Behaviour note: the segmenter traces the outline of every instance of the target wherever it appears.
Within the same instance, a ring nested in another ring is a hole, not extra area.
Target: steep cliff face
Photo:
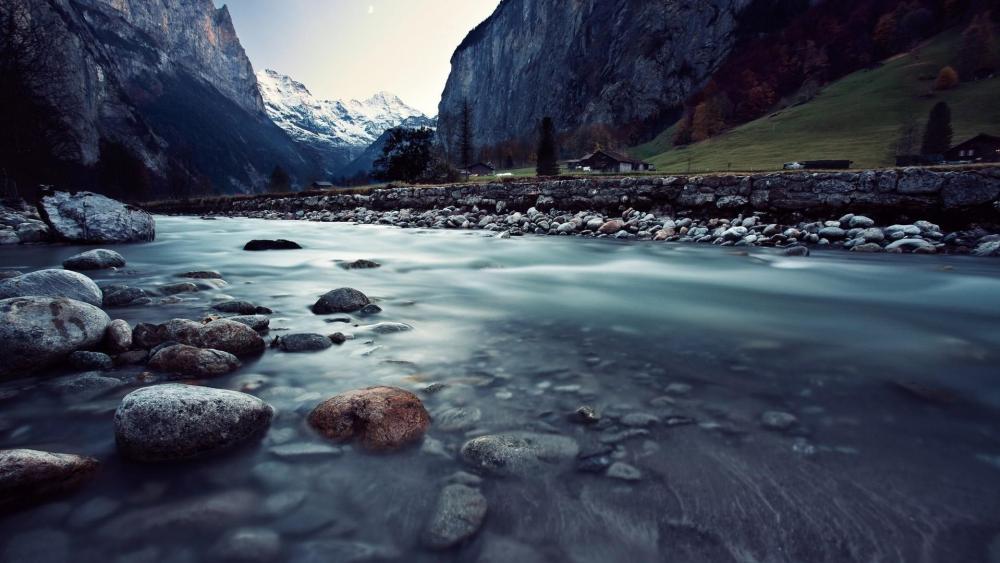
[[[43,29],[62,59],[61,74],[42,95],[51,96],[71,131],[78,163],[91,167],[99,165],[102,144],[117,143],[144,163],[158,181],[160,192],[170,189],[166,177],[186,176],[180,183],[189,185],[209,179],[217,191],[246,192],[262,185],[273,167],[280,164],[303,183],[315,172],[315,164],[296,143],[267,117],[251,63],[240,44],[226,7],[217,9],[210,0],[33,0],[29,3],[35,19],[47,22]]]
[[[552,116],[562,131],[590,124],[661,123],[674,116],[686,98],[714,72],[735,43],[741,15],[749,5],[768,4],[767,0],[503,0],[493,15],[471,32],[453,55],[452,68],[439,108],[439,128],[445,142],[454,142],[464,101],[470,105],[477,144],[483,146],[533,135],[540,117]]]

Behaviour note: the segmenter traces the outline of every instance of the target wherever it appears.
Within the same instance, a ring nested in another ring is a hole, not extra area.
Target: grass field
[[[653,140],[630,150],[631,154],[654,163],[658,172],[675,173],[734,170],[747,171],[774,170],[787,161],[821,159],[851,159],[855,168],[892,166],[894,162],[893,146],[903,123],[915,116],[922,126],[931,107],[939,101],[946,101],[951,107],[955,144],[980,132],[1000,135],[1000,78],[964,83],[951,91],[931,92],[931,85],[940,68],[952,62],[959,40],[959,33],[953,31],[938,36],[914,52],[892,58],[876,69],[856,72],[828,86],[813,100],[743,125],[713,139],[684,148],[671,147],[672,127]]]

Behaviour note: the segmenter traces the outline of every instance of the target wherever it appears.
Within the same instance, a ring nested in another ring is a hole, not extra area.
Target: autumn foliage
[[[947,66],[941,69],[935,81],[934,86],[934,90],[950,90],[959,84],[959,76],[956,70],[952,66]]]

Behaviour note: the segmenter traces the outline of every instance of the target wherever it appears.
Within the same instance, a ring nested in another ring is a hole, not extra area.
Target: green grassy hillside
[[[964,83],[950,91],[932,92],[933,78],[943,66],[952,63],[960,35],[953,31],[941,35],[914,52],[892,58],[876,69],[856,72],[826,87],[811,102],[784,110],[741,126],[710,140],[683,148],[671,146],[672,127],[649,143],[633,148],[630,152],[655,164],[659,172],[683,173],[687,171],[764,170],[777,169],[787,161],[817,159],[851,159],[855,168],[889,166],[894,163],[893,147],[902,123],[915,117],[922,127],[930,108],[938,101],[944,100],[951,106],[955,143],[982,132],[1000,135],[1000,78]]]

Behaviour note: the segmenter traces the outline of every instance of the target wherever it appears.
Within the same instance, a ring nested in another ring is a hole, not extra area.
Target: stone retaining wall
[[[329,211],[363,208],[379,211],[440,209],[448,206],[490,208],[498,205],[523,212],[532,206],[542,210],[553,207],[568,211],[590,210],[612,214],[630,208],[671,213],[685,212],[705,216],[743,212],[765,212],[779,217],[793,215],[830,215],[839,211],[870,214],[890,221],[913,215],[949,223],[1000,222],[1000,167],[981,167],[961,170],[916,168],[841,172],[796,172],[747,175],[726,175],[608,178],[587,178],[431,187],[391,187],[374,189],[366,193],[314,193],[291,196],[266,196],[198,199],[187,202],[163,202],[149,206],[152,211],[164,213],[229,214],[237,215],[262,211],[290,212]]]

